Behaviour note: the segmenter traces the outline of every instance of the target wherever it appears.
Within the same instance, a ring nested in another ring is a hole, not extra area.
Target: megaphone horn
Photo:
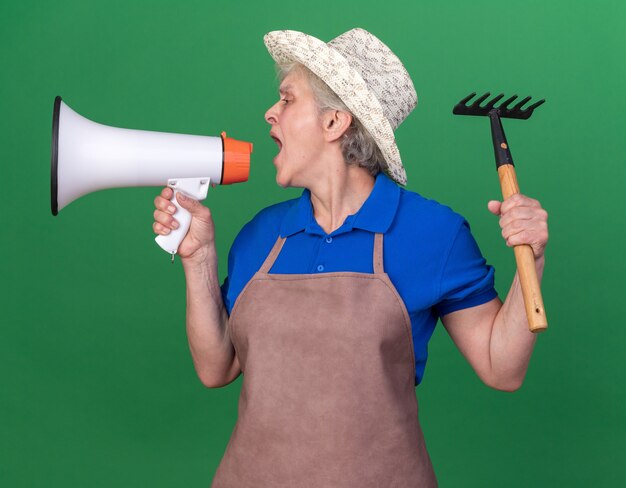
[[[247,181],[249,176],[250,157],[253,147],[251,143],[228,138],[224,132],[218,137],[118,128],[96,123],[80,115],[63,102],[61,97],[57,96],[54,101],[51,154],[51,210],[54,215],[71,202],[88,193],[108,188],[167,185],[174,189],[173,203],[177,208],[176,217],[180,224],[179,228],[171,231],[167,236],[158,236],[155,240],[166,251],[175,254],[189,227],[191,215],[177,203],[176,194],[180,192],[199,200],[206,198],[209,184],[228,184]]]

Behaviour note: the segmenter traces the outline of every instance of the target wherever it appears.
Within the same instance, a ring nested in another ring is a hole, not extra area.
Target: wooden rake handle
[[[548,326],[539,283],[537,276],[533,251],[530,245],[515,245],[514,250],[525,306],[530,331],[534,333],[542,332],[546,330]],[[504,199],[506,199],[512,195],[520,192],[513,164],[502,164],[498,169],[499,178]]]

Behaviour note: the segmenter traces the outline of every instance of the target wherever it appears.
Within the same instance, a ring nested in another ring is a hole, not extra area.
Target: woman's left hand
[[[502,229],[502,235],[509,247],[525,244],[530,245],[536,261],[542,257],[548,240],[548,229],[547,222],[548,214],[541,206],[540,202],[521,194],[514,194],[502,202],[495,200],[488,201],[488,208],[491,213],[500,216],[500,225]]]

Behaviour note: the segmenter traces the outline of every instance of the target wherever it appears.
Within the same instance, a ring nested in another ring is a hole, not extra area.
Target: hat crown
[[[356,28],[342,34],[329,42],[327,45],[342,55],[350,66],[360,74],[369,89],[377,98],[385,115],[394,131],[415,107],[417,103],[417,95],[411,78],[401,61],[385,44],[372,34],[360,28]]]

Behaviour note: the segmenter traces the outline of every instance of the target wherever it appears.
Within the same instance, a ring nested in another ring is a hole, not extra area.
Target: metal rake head
[[[523,99],[516,104],[511,108],[507,107],[517,98],[517,94],[512,96],[495,107],[495,104],[505,96],[502,93],[496,96],[486,104],[481,106],[481,105],[490,95],[490,91],[477,98],[471,105],[466,104],[477,94],[474,92],[461,100],[453,107],[453,114],[464,115],[487,116],[493,110],[497,111],[499,117],[507,118],[528,119],[536,108],[545,102],[544,98],[523,109],[521,108],[532,98],[529,96]]]

